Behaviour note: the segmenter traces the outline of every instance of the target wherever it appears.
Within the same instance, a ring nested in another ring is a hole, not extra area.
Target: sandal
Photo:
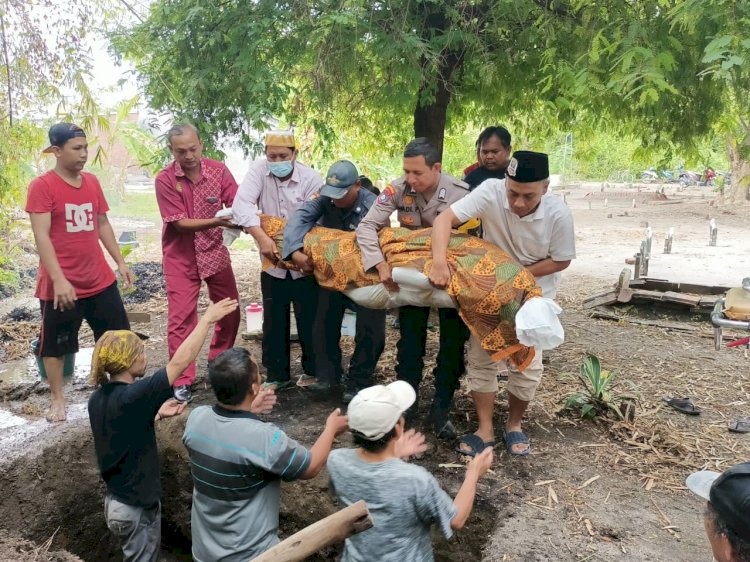
[[[702,411],[694,405],[689,397],[681,398],[675,398],[667,396],[661,398],[667,405],[680,412],[690,415],[699,415]]]
[[[317,378],[311,375],[303,374],[298,377],[296,382],[296,386],[301,388],[305,388],[317,382]]]
[[[504,434],[504,440],[506,444],[506,450],[510,455],[523,457],[528,456],[531,452],[531,446],[528,437],[521,431],[506,431]],[[513,446],[518,444],[524,444],[529,445],[527,449],[521,452],[515,452],[512,448]]]
[[[750,433],[750,418],[741,418],[728,423],[728,431],[736,433]]]
[[[294,383],[290,380],[286,380],[284,381],[267,381],[262,384],[262,389],[266,390],[271,389],[278,393],[279,392],[290,388]]]
[[[472,434],[467,434],[461,437],[459,441],[459,445],[455,447],[455,451],[465,456],[474,457],[488,447],[494,447],[496,443],[493,441],[483,441],[478,435],[471,433]],[[464,444],[468,446],[470,450],[461,449],[460,444]]]

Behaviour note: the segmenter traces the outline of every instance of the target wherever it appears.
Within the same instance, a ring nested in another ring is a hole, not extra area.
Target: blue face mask
[[[290,161],[274,162],[268,162],[268,166],[271,173],[275,176],[281,178],[288,176],[292,172],[293,168],[293,163],[290,159]]]

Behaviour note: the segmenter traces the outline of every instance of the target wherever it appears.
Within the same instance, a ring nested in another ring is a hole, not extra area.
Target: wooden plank
[[[602,305],[606,305],[615,304],[617,301],[618,293],[614,291],[610,291],[610,292],[598,294],[583,300],[583,304],[584,308],[593,308]]]
[[[363,499],[359,501],[305,528],[284,540],[254,559],[253,562],[298,562],[306,559],[315,553],[326,547],[343,541],[349,537],[372,527],[374,523]],[[376,560],[378,556],[373,553]]]
[[[131,312],[126,312],[128,319],[130,323],[147,323],[151,322],[151,317],[150,313],[144,312]]]
[[[632,276],[631,268],[624,268],[621,272],[618,281],[616,289],[618,293],[617,296],[617,302],[626,303],[631,300],[633,293],[632,289],[630,289],[630,283]]]
[[[719,286],[711,286],[687,283],[676,283],[666,280],[651,278],[641,278],[630,283],[631,287],[648,290],[665,291],[670,291],[703,295],[723,295],[731,288]]]
[[[679,304],[683,304],[691,306],[697,306],[700,302],[701,298],[700,296],[672,291],[668,291],[663,293],[663,301],[670,302],[674,302]]]
[[[647,320],[627,317],[596,311],[591,313],[590,318],[610,320],[620,322],[624,322],[641,325],[651,326],[671,330],[694,333],[698,333],[699,330],[687,325],[681,324]]]
[[[664,292],[639,289],[635,289],[633,292],[633,299],[646,300],[660,302],[668,302],[691,306],[697,306],[700,301],[700,297],[692,295],[684,294],[671,291]]]

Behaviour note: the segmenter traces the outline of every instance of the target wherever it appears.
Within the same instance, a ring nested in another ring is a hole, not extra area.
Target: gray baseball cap
[[[339,160],[330,167],[326,176],[326,182],[320,191],[321,195],[337,200],[343,198],[348,192],[349,188],[359,180],[359,174],[354,164],[347,160]]]

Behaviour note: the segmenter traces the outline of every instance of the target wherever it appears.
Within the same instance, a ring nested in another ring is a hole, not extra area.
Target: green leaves
[[[591,418],[605,414],[609,411],[614,412],[618,419],[625,419],[618,402],[635,400],[634,394],[625,394],[618,391],[615,374],[601,368],[601,363],[597,356],[586,352],[577,379],[582,387],[581,391],[575,392],[568,396],[563,404],[566,409],[580,410],[581,418]],[[633,391],[635,387],[632,382],[627,381]]]

